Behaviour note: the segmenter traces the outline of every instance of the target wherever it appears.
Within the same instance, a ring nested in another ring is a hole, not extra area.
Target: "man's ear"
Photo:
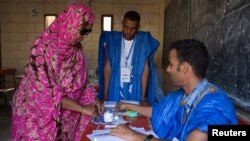
[[[183,62],[182,65],[182,69],[184,73],[188,73],[186,72],[190,71],[191,68],[189,67],[191,67],[189,63],[185,62]]]

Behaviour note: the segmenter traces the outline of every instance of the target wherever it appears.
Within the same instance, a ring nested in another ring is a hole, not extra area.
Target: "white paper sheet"
[[[86,136],[92,141],[126,141],[118,137],[110,135],[111,130],[109,129],[106,129],[102,130],[93,130],[93,133]],[[154,132],[153,130],[146,131],[144,128],[139,128],[130,126],[129,128],[137,132],[147,135],[152,134],[155,138],[159,138],[158,137]]]
[[[86,136],[92,141],[123,141],[125,140],[121,139],[118,137],[110,135],[110,131],[112,130],[109,129],[106,129],[102,130],[93,130],[93,133]]]
[[[101,135],[99,136],[94,136],[94,140],[92,141],[126,141],[122,139],[115,136],[109,135]]]
[[[120,102],[132,104],[139,105],[141,104],[137,101],[131,100],[122,100]]]

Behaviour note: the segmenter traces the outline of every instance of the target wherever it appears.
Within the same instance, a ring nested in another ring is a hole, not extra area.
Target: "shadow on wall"
[[[177,89],[177,87],[174,87],[172,84],[169,73],[167,73],[165,69],[162,69],[163,79],[163,90],[165,95],[166,95],[171,91]]]

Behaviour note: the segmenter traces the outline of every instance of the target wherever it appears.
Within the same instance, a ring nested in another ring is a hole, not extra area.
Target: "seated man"
[[[209,61],[209,56],[206,47],[202,42],[192,39],[188,39],[182,40],[173,43],[170,47],[168,59],[169,59],[169,64],[166,71],[170,74],[174,86],[181,87],[167,95],[159,104],[152,107],[135,105],[122,103],[119,104],[119,109],[124,110],[128,109],[136,111],[145,116],[151,118],[151,122],[154,132],[158,135],[160,139],[169,140],[175,139],[181,141],[203,141],[207,140],[208,125],[229,124],[237,124],[237,116],[234,107],[226,93],[217,86],[208,82],[205,76]],[[119,126],[116,128],[112,129],[112,134],[129,141],[158,140],[149,136],[134,132],[130,130],[125,126]]]

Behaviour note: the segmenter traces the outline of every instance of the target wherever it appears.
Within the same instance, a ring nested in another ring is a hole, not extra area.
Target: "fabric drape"
[[[87,87],[86,84],[87,80],[86,65],[86,61],[81,43],[76,42],[77,31],[81,25],[82,21],[93,25],[94,19],[91,9],[80,3],[75,3],[67,6],[65,10],[59,14],[55,21],[36,38],[31,48],[28,62],[26,66],[23,79],[22,79],[13,99],[12,130],[12,140],[19,141],[19,140],[32,141],[30,140],[51,141],[60,139],[63,140],[79,140],[82,133],[91,119],[91,116],[81,115],[80,113],[61,109],[61,102],[63,97],[67,97],[83,105],[93,103],[96,96],[92,87]]]
[[[128,86],[124,85],[123,90],[120,86],[120,74],[121,68],[120,68],[122,40],[123,33],[116,31],[110,32],[104,31],[100,36],[99,44],[98,63],[99,88],[99,98],[103,98],[104,86],[104,74],[103,70],[105,61],[105,50],[107,51],[107,55],[110,62],[110,68],[111,68],[109,85],[108,90],[108,100],[113,101],[121,101],[120,91],[124,92],[123,94],[126,100],[133,100],[141,102],[142,92],[141,79],[145,63],[148,58],[150,70],[148,86],[147,95],[148,102],[152,105],[156,103],[154,89],[155,81],[154,72],[155,74],[153,59],[155,52],[159,46],[159,42],[151,36],[150,32],[143,32],[141,31],[136,33],[133,55],[131,66],[132,66],[132,71],[131,80]],[[130,93],[128,89],[132,90]]]
[[[185,113],[184,109],[184,105],[180,104],[184,94],[184,89],[179,89],[172,92],[164,98],[160,104],[154,106],[153,109],[152,116],[151,120],[152,126],[155,132],[160,138],[165,139],[171,140],[175,137],[181,141],[185,141],[190,132],[195,129],[199,129],[199,130],[208,133],[208,125],[214,125],[218,124],[222,125],[233,124],[237,124],[237,118],[235,110],[230,100],[224,91],[223,91],[218,87],[212,84],[209,89],[213,90],[207,92],[199,102],[194,109],[194,110],[189,113],[190,114],[183,125],[183,118]]]

